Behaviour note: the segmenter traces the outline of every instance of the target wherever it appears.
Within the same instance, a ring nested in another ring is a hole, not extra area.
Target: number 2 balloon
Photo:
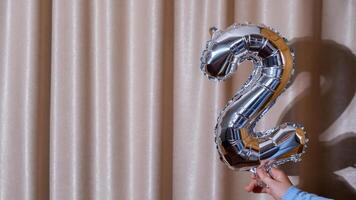
[[[308,140],[305,132],[303,126],[293,123],[285,123],[269,130],[259,132],[255,131],[255,126],[258,121],[272,106],[278,97],[288,86],[294,70],[294,54],[287,44],[287,40],[281,36],[277,32],[270,28],[262,25],[242,24],[235,24],[224,30],[218,30],[214,27],[210,29],[211,33],[211,39],[207,41],[206,49],[203,51],[201,59],[201,70],[209,79],[220,80],[224,80],[229,77],[237,68],[239,64],[246,60],[252,61],[254,67],[250,76],[242,87],[227,104],[218,117],[215,129],[215,140],[219,154],[224,163],[232,169],[243,170],[252,170],[259,165],[261,160],[273,160],[273,165],[279,165],[289,161],[297,162],[305,151]]]

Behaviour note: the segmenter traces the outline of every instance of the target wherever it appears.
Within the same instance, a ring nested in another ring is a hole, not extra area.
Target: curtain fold
[[[213,26],[223,29],[235,22],[264,24],[276,29],[289,40],[296,53],[296,71],[293,84],[279,98],[276,104],[258,124],[258,129],[266,129],[288,121],[304,124],[311,139],[309,147],[301,163],[282,166],[300,188],[326,197],[340,199],[351,199],[356,197],[355,169],[356,161],[353,155],[356,149],[355,101],[356,49],[355,36],[356,0],[300,0],[264,0],[208,1],[170,0],[50,0],[1,0],[0,8],[0,199],[74,199],[185,199],[271,199],[266,195],[247,194],[242,188],[249,182],[249,173],[231,171],[220,161],[215,148],[213,130],[219,112],[247,78],[252,68],[251,63],[243,63],[229,80],[219,83],[208,80],[199,70],[201,51],[209,37],[209,28]]]

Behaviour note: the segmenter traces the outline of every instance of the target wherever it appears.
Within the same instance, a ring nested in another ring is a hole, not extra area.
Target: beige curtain
[[[118,199],[129,200],[144,199],[209,200],[270,199],[265,195],[248,194],[242,189],[249,181],[249,173],[230,171],[219,159],[214,145],[213,130],[218,113],[248,76],[252,66],[248,63],[243,64],[229,81],[218,83],[210,81],[202,75],[199,69],[201,51],[209,37],[208,28],[214,25],[222,29],[235,22],[263,23],[276,29],[289,39],[296,52],[297,71],[293,85],[281,96],[275,105],[259,124],[259,129],[265,129],[287,121],[303,123],[307,129],[310,139],[309,148],[301,163],[283,166],[294,182],[304,190],[331,198],[342,199],[356,199],[356,102],[355,96],[356,82],[356,0],[282,0],[264,1],[240,0],[236,1],[216,0],[52,0],[0,0],[0,200],[37,199],[69,200],[86,199]]]

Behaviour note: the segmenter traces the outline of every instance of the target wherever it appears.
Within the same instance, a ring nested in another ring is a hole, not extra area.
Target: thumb
[[[277,181],[273,180],[265,170],[260,168],[257,168],[257,173],[260,178],[263,182],[269,186],[271,186],[275,184],[276,182]]]
[[[276,168],[271,168],[270,173],[274,180],[281,182],[290,182],[288,176],[282,171]]]

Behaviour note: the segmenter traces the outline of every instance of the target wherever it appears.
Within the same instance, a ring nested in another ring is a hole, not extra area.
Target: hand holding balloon
[[[270,165],[272,161],[262,160],[260,166],[256,169],[256,173],[251,176],[251,180],[249,184],[245,188],[246,192],[262,193],[266,193],[272,196],[275,200],[288,199],[298,199],[302,200],[306,199],[311,200],[311,199],[316,200],[329,200],[329,199],[310,193],[301,190],[294,186],[293,185],[287,175],[281,170],[274,167]]]
[[[265,165],[262,161],[262,163],[256,170],[257,174],[253,174],[251,177],[251,181],[245,188],[246,192],[263,193],[267,193],[271,195],[274,199],[282,199],[285,194],[287,191],[292,185],[292,184],[287,175],[282,171],[278,169],[273,167],[269,170],[267,171],[265,167]],[[262,181],[264,185],[260,185]]]
[[[305,132],[303,127],[297,124],[291,123],[286,123],[269,130],[257,133],[254,129],[257,122],[270,108],[288,85],[294,69],[294,54],[286,43],[286,39],[282,37],[277,33],[269,28],[263,26],[244,24],[236,25],[236,24],[223,31],[212,28],[212,38],[207,43],[206,49],[203,52],[201,59],[201,70],[209,79],[224,80],[232,74],[240,63],[246,60],[251,61],[254,65],[254,69],[251,75],[243,86],[228,103],[219,115],[215,129],[215,141],[217,145],[219,153],[222,159],[231,169],[250,170],[254,168],[260,164],[260,160],[267,159],[275,159],[275,166],[288,161],[299,161],[301,154],[305,151],[307,140]]]

